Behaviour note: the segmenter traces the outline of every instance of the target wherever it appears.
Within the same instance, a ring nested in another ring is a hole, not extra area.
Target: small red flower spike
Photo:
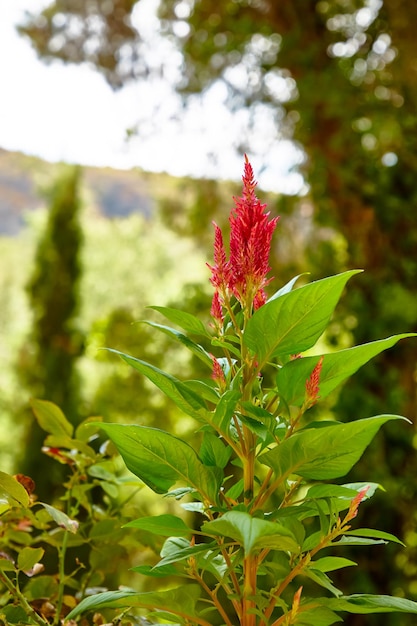
[[[353,519],[357,516],[359,506],[362,501],[365,497],[367,492],[369,489],[369,485],[359,491],[357,495],[353,499],[350,504],[348,512],[344,520],[344,524],[345,523]]]
[[[253,301],[257,295],[269,282],[266,277],[270,270],[269,258],[272,236],[279,218],[268,220],[270,212],[264,213],[266,205],[261,203],[256,196],[255,191],[256,183],[254,179],[253,170],[246,154],[243,179],[243,195],[239,198],[234,198],[235,208],[230,217],[231,232],[230,237],[230,272],[229,287],[242,305],[247,300]]]
[[[210,313],[212,317],[219,326],[222,327],[224,319],[223,315],[222,306],[218,290],[216,291],[213,296],[211,308]]]
[[[222,368],[219,362],[214,356],[215,355],[210,354],[213,364],[212,379],[213,379],[218,383],[220,387],[223,387],[226,382],[224,373]]]
[[[312,407],[318,401],[319,397],[319,384],[323,361],[323,357],[322,355],[313,370],[310,376],[306,381],[306,387],[305,406],[308,408]]]
[[[227,261],[221,229],[215,223],[214,258],[214,266],[208,265],[212,272],[211,281],[223,302],[233,295],[239,300],[242,308],[257,309],[266,302],[266,295],[263,288],[271,281],[266,277],[270,270],[269,258],[272,236],[279,218],[269,219],[269,212],[264,211],[266,205],[261,203],[256,196],[255,189],[257,184],[254,179],[253,170],[245,154],[242,197],[234,198],[235,207],[230,216],[230,257]]]

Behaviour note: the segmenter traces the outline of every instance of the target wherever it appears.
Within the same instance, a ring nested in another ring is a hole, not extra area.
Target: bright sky
[[[17,34],[15,27],[27,11],[35,11],[48,4],[48,0],[0,0],[0,148],[24,152],[52,161],[64,161],[126,169],[137,166],[149,171],[167,171],[174,175],[208,176],[237,179],[242,172],[242,161],[231,150],[233,140],[246,125],[244,114],[230,114],[223,104],[225,94],[220,86],[209,93],[204,104],[196,101],[186,116],[180,109],[180,102],[168,83],[157,80],[130,85],[114,93],[101,76],[86,66],[65,65],[57,60],[47,65],[38,59],[29,42]],[[257,143],[250,157],[261,188],[296,192],[302,184],[301,175],[289,172],[287,168],[300,158],[289,142],[270,142],[271,130],[266,119],[260,121]],[[155,35],[155,20],[152,11],[157,0],[140,0],[141,14],[135,15],[149,40],[149,48],[160,54],[164,54],[163,44]],[[126,141],[126,129],[137,126],[139,130],[138,137]],[[263,167],[267,155],[268,168]]]

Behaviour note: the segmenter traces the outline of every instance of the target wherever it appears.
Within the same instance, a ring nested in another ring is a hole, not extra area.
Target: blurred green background
[[[277,0],[162,0],[159,7],[161,36],[169,39],[183,56],[181,80],[176,83],[186,106],[189,98],[221,83],[227,104],[236,116],[247,114],[247,133],[236,139],[235,150],[262,153],[262,138],[253,133],[260,119],[274,120],[278,138],[294,141],[303,157],[299,169],[306,182],[297,195],[258,193],[273,215],[282,215],[273,243],[272,274],[282,284],[295,274],[310,271],[312,280],[358,266],[366,271],[351,282],[324,339],[327,349],[361,343],[398,333],[417,331],[417,84],[417,4],[399,0],[335,1]],[[180,377],[198,372],[199,364],[137,320],[153,317],[146,305],[174,305],[207,318],[211,295],[206,261],[211,262],[212,220],[225,226],[239,183],[177,178],[135,170],[124,172],[46,164],[38,159],[1,151],[2,195],[9,198],[14,214],[2,219],[0,282],[1,295],[0,446],[2,469],[31,473],[41,492],[48,489],[48,459],[40,454],[41,439],[27,405],[32,395],[57,402],[75,423],[88,415],[102,415],[105,419],[167,426],[183,436],[193,437],[193,426],[144,381],[100,348],[107,345],[144,358]],[[350,557],[361,566],[343,574],[345,591],[394,594],[417,600],[417,435],[415,429],[417,413],[417,344],[412,340],[403,342],[365,367],[327,401],[324,409],[345,421],[384,413],[403,413],[413,424],[386,426],[349,478],[379,482],[386,490],[363,507],[358,522],[399,535],[407,545],[351,549]],[[144,73],[161,70],[148,67],[139,36],[130,19],[139,0],[57,0],[21,25],[21,36],[29,37],[41,58],[93,64],[115,90]],[[386,626],[412,626],[413,618],[384,615]],[[351,626],[380,624],[376,616],[350,616]],[[74,18],[86,28],[73,29]],[[97,46],[87,45],[94,34]]]

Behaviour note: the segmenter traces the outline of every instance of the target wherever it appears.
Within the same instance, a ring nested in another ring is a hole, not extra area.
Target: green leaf
[[[239,359],[241,358],[241,353],[239,348],[235,346],[231,343],[227,341],[223,335],[221,338],[216,338],[216,337],[211,340],[211,345],[214,347],[219,347],[223,350],[223,354],[226,350],[235,356]],[[230,337],[227,334],[226,337]]]
[[[319,570],[314,571],[314,568],[307,568],[303,571],[303,575],[304,575],[312,580],[322,587],[326,588],[329,591],[336,596],[340,596],[344,593],[336,588],[332,583],[329,577],[323,572]]]
[[[324,572],[334,571],[345,567],[354,566],[358,564],[348,559],[340,557],[327,556],[311,562],[310,566],[314,569]]]
[[[347,501],[348,506],[352,498],[356,496],[358,492],[357,490],[338,485],[317,484],[309,488],[306,495],[306,499],[317,499],[334,497],[339,498],[345,498]]]
[[[390,420],[407,419],[400,416],[390,415],[383,415],[347,423],[333,422],[317,422],[302,430],[295,433],[279,445],[258,457],[260,462],[273,469],[277,476],[281,477],[284,482],[292,473],[305,478],[319,480],[333,479],[345,475],[359,459],[381,426]]]
[[[12,559],[10,558],[0,557],[0,571],[15,571],[15,565]]]
[[[170,537],[165,542],[162,548],[161,553],[162,560],[154,568],[164,567],[169,564],[176,563],[201,553],[205,553],[214,549],[217,553],[219,550],[219,546],[215,543],[203,543],[192,545],[189,540],[182,537]]]
[[[381,539],[388,542],[392,542],[397,543],[405,547],[405,545],[402,541],[392,534],[384,531],[377,530],[367,528],[355,529],[344,532],[344,536],[368,537],[376,539]]]
[[[350,613],[359,614],[398,612],[417,614],[417,603],[407,599],[384,595],[356,594],[354,595],[338,598],[317,598],[321,605],[336,611],[346,611]]]
[[[135,358],[113,349],[109,349],[109,351],[119,355],[124,361],[133,367],[145,376],[152,382],[185,413],[199,420],[204,419],[208,411],[204,402],[201,397],[183,383],[171,375],[144,361]]]
[[[149,308],[159,312],[170,321],[177,325],[187,332],[194,334],[210,337],[210,335],[201,320],[187,312],[168,307],[156,306],[150,306]]]
[[[160,567],[155,568],[149,565],[141,565],[130,568],[130,570],[141,574],[147,576],[153,577],[160,578],[168,576],[181,576],[182,574],[172,565],[167,565]]]
[[[361,537],[347,536],[343,535],[339,540],[332,543],[333,546],[353,546],[376,545],[387,544],[387,541],[380,539],[373,539]]]
[[[346,284],[350,277],[362,270],[353,270],[311,283],[268,302],[257,310],[249,320],[243,338],[244,345],[257,355],[260,369],[268,361],[274,357],[295,354],[306,350],[312,347],[323,333]]]
[[[39,562],[43,555],[45,551],[41,548],[37,548],[25,547],[19,552],[17,563],[18,569],[24,571],[29,571],[33,568],[35,564]]]
[[[40,427],[48,433],[57,436],[73,437],[72,436],[74,428],[66,418],[60,408],[51,402],[43,400],[33,399],[35,400],[31,400],[31,406]]]
[[[265,447],[269,444],[274,442],[275,440],[271,432],[264,424],[257,420],[246,416],[247,415],[238,414],[239,419],[241,423],[248,427],[253,433],[257,435],[262,442],[264,447]]]
[[[157,493],[166,493],[176,482],[180,482],[196,490],[212,503],[217,502],[218,488],[218,478],[214,468],[206,467],[200,460],[192,447],[177,437],[158,429],[135,425],[101,424],[101,428],[105,431],[116,446],[128,469]]]
[[[12,507],[20,506],[25,507],[29,506],[30,500],[28,493],[24,487],[11,475],[4,472],[0,471],[0,504],[3,499]]]
[[[227,390],[221,397],[215,410],[213,417],[211,418],[211,422],[216,429],[217,430],[222,433],[228,433],[230,422],[235,412],[237,404],[241,396],[241,392],[237,390]]]
[[[343,620],[335,613],[324,607],[315,605],[313,609],[306,609],[302,606],[300,613],[296,617],[296,622],[297,626],[331,626],[336,623],[343,622]]]
[[[308,275],[308,273],[303,273],[294,277],[286,284],[274,293],[267,301],[268,302],[269,302],[292,291],[293,287],[298,279],[303,276]]]
[[[219,437],[209,432],[204,432],[199,455],[204,464],[208,466],[215,466],[221,468],[225,468],[230,458],[232,451],[230,447],[225,446],[223,442],[219,438]]]
[[[416,336],[416,333],[406,333],[332,353],[324,354],[319,384],[319,396],[322,400],[333,391],[337,386],[354,373],[371,359],[383,351],[393,346],[401,339]],[[320,357],[314,356],[296,359],[284,365],[277,373],[276,382],[279,393],[288,405],[300,406],[304,403],[306,381],[310,376]]]
[[[77,521],[72,519],[67,515],[63,512],[48,504],[41,502],[36,503],[41,505],[48,513],[53,520],[62,528],[76,535],[79,525]]]
[[[145,517],[134,520],[124,525],[124,527],[129,527],[147,531],[154,534],[167,537],[174,536],[178,537],[183,536],[187,536],[194,531],[188,527],[181,518],[170,514],[161,514],[163,515],[155,516]]]
[[[146,592],[140,593],[129,590],[121,590],[105,592],[84,598],[66,617],[67,620],[71,620],[88,611],[99,611],[105,608],[113,608],[117,609],[130,607],[143,608],[152,610],[159,609],[169,612],[170,614],[184,616],[191,618],[195,615],[195,605],[200,595],[200,586],[189,584],[177,588],[159,592]]]
[[[33,624],[29,620],[28,616],[25,610],[22,606],[18,606],[11,604],[6,605],[1,607],[1,619],[3,623],[13,625],[20,625]]]
[[[207,572],[211,572],[218,580],[222,580],[228,574],[229,570],[228,564],[225,559],[221,554],[217,554],[216,552],[209,551],[205,553],[201,553],[196,556],[196,564],[198,568]]]
[[[203,399],[207,400],[207,401],[217,405],[220,396],[214,388],[214,387],[207,383],[200,380],[196,380],[192,379],[192,380],[183,381],[183,384],[193,392],[198,395]]]
[[[229,498],[232,500],[237,500],[243,492],[244,486],[244,482],[242,478],[235,483],[227,490],[225,494],[227,498]]]
[[[215,520],[203,524],[201,530],[209,535],[224,536],[229,537],[236,541],[243,546],[246,556],[255,550],[267,547],[277,550],[283,550],[297,553],[300,548],[292,532],[286,527],[281,524],[252,517],[250,514],[242,511],[228,511],[221,517]]]
[[[30,579],[25,587],[24,593],[27,600],[31,602],[40,598],[51,598],[56,597],[59,592],[59,582],[56,577],[45,575],[36,575]]]
[[[212,360],[208,352],[201,346],[197,344],[190,339],[182,333],[172,328],[149,321],[145,321],[141,322],[144,323],[152,327],[157,329],[171,337],[182,344],[211,368],[212,366]]]

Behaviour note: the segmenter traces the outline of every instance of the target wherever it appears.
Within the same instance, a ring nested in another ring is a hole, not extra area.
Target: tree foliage
[[[79,256],[82,240],[82,234],[79,218],[81,204],[79,195],[80,171],[79,167],[71,167],[62,173],[46,194],[50,204],[47,224],[36,251],[33,272],[27,287],[33,321],[29,342],[21,350],[19,365],[19,374],[32,397],[48,399],[61,406],[75,425],[79,420],[79,390],[75,369],[75,364],[83,349],[82,335],[77,328],[76,319],[81,271]],[[46,494],[55,480],[47,471],[40,471],[40,467],[45,468],[39,457],[44,435],[29,411],[26,437],[28,442],[19,465],[19,471],[36,478],[38,494]]]

